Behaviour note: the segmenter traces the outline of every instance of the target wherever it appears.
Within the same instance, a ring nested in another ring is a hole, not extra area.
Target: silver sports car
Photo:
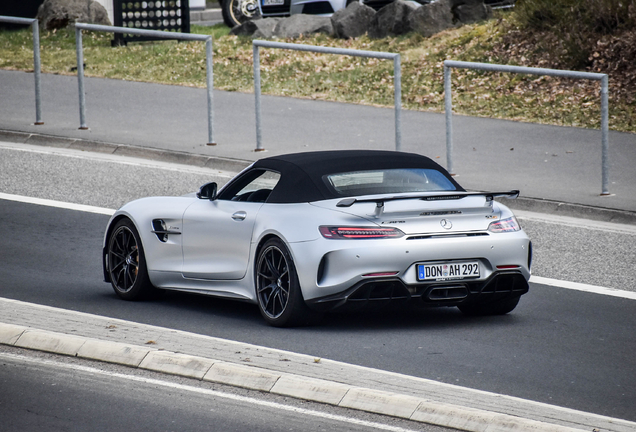
[[[266,321],[273,326],[291,326],[313,321],[324,312],[338,308],[359,307],[375,303],[408,300],[431,306],[457,306],[464,314],[504,314],[513,310],[528,287],[533,246],[510,210],[493,198],[518,196],[518,192],[466,192],[443,168],[429,158],[415,154],[381,151],[350,150],[301,153],[270,157],[254,162],[218,191],[215,183],[206,184],[195,194],[178,197],[153,197],[136,200],[121,207],[108,222],[103,245],[103,267],[105,280],[111,283],[118,296],[129,301],[146,297],[158,289],[169,289],[231,298],[256,303]]]

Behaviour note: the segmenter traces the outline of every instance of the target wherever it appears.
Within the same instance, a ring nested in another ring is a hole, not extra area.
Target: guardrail
[[[207,145],[216,145],[214,138],[214,117],[213,94],[213,65],[212,36],[152,30],[148,30],[133,28],[77,23],[75,25],[77,65],[80,112],[80,129],[88,129],[86,122],[86,105],[85,101],[83,55],[82,30],[98,31],[122,34],[129,34],[155,38],[192,41],[201,41],[206,43],[207,93],[208,117],[208,141]]]
[[[447,168],[450,173],[454,174],[453,158],[452,115],[451,72],[451,68],[460,68],[489,71],[551,76],[569,78],[594,80],[601,81],[601,124],[602,146],[602,186],[601,197],[610,195],[608,187],[609,183],[609,159],[608,104],[608,75],[606,74],[549,69],[481,63],[445,60],[444,65],[444,80],[445,102],[447,161]]]
[[[36,119],[34,125],[43,125],[41,110],[41,69],[40,52],[39,29],[39,23],[37,19],[4,16],[0,16],[0,22],[25,25],[29,25],[32,27],[33,39],[34,74],[35,86]]]
[[[306,51],[319,53],[371,58],[388,59],[394,61],[394,88],[395,122],[395,147],[396,151],[401,151],[401,70],[400,55],[395,53],[391,53],[359,50],[325,47],[298,44],[275,42],[260,40],[253,40],[254,82],[256,121],[257,146],[255,152],[264,151],[262,145],[261,122],[261,93],[260,62],[259,47],[267,48],[286,49],[300,51]]]

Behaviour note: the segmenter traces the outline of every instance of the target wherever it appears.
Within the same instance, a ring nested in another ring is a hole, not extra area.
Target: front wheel
[[[153,288],[148,275],[144,253],[139,235],[133,223],[127,219],[121,219],[114,227],[109,237],[107,251],[108,271],[112,287],[119,297],[126,300],[136,300],[148,297],[152,293]]]
[[[255,270],[255,280],[257,301],[262,316],[270,325],[278,327],[285,327],[297,325],[308,324],[318,317],[317,313],[309,309],[303,298],[292,258],[285,245],[280,239],[275,238],[267,241],[262,247],[258,255]]]
[[[458,308],[464,315],[473,316],[496,315],[503,315],[508,313],[515,309],[519,302],[520,297],[515,297],[511,298],[508,298],[489,303],[479,304],[459,305]]]
[[[224,22],[228,27],[232,28],[252,19],[260,18],[260,10],[258,7],[257,0],[222,0],[222,14]]]

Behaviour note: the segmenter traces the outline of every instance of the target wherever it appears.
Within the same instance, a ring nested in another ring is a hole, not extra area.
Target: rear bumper
[[[480,277],[474,280],[448,281],[438,282],[455,286],[465,284],[474,291],[492,279],[494,275],[506,272],[516,272],[521,274],[527,282],[530,277],[530,264],[531,250],[530,241],[523,231],[509,233],[464,237],[421,239],[400,238],[396,239],[362,240],[338,240],[320,239],[313,241],[290,244],[290,250],[294,259],[304,299],[309,303],[328,298],[342,298],[365,285],[375,284],[383,286],[394,286],[389,282],[394,281],[411,295],[421,295],[420,291],[437,283],[418,280],[417,264],[480,262]],[[392,273],[396,276],[370,276],[377,273]],[[517,268],[502,269],[497,266],[513,266]]]
[[[438,282],[423,284],[406,284],[399,278],[369,279],[362,281],[346,291],[333,295],[307,301],[308,305],[315,310],[328,311],[339,309],[357,309],[375,305],[381,305],[400,302],[419,302],[424,305],[433,307],[442,306],[452,306],[487,303],[508,298],[518,297],[528,292],[529,288],[528,282],[520,271],[500,271],[492,274],[488,279],[481,281],[458,281]]]

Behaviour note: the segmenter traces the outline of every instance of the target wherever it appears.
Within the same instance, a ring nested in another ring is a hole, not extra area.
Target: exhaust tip
[[[460,300],[468,297],[469,293],[468,288],[464,285],[454,285],[450,286],[441,286],[435,287],[428,292],[427,299],[433,301],[456,300]]]

